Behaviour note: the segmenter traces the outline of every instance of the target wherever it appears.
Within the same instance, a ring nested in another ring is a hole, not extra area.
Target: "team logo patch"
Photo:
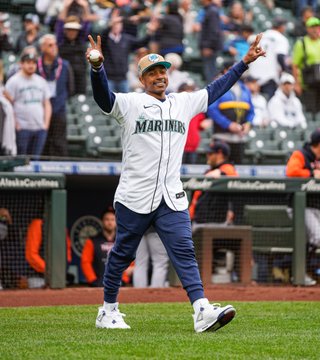
[[[100,220],[94,216],[89,215],[78,218],[72,226],[70,233],[71,242],[72,248],[76,255],[81,256],[82,250],[85,242],[87,238],[90,238],[95,236],[102,231],[102,224]]]
[[[159,61],[159,55],[155,54],[150,54],[148,57],[149,61],[150,61],[154,63]]]
[[[185,192],[183,191],[181,192],[176,194],[176,199],[179,199],[184,197],[185,196]]]

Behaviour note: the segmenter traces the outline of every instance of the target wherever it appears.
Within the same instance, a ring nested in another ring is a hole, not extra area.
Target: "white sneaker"
[[[307,274],[305,274],[304,285],[307,286],[313,286],[317,284],[317,281],[313,279]]]
[[[234,318],[236,311],[232,305],[228,305],[222,308],[220,304],[208,304],[201,306],[197,314],[193,314],[194,322],[194,328],[197,333],[200,333],[206,331],[216,331],[230,322]]]
[[[126,315],[120,312],[118,308],[118,304],[117,302],[111,311],[107,311],[104,307],[100,307],[98,311],[98,315],[96,319],[96,326],[97,328],[118,329],[130,329],[130,326],[125,323],[124,319],[122,318],[126,316]]]

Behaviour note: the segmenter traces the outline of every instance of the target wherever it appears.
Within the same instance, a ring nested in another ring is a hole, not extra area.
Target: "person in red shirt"
[[[201,140],[200,133],[202,131],[212,127],[212,120],[207,118],[205,113],[199,113],[191,119],[189,126],[187,139],[185,145],[183,159],[183,163],[193,164],[197,164],[197,154],[196,152],[199,146]],[[189,83],[184,83],[179,87],[178,92],[184,92],[182,91],[190,92],[196,90],[196,87],[194,83],[188,84]]]
[[[103,286],[103,278],[105,267],[105,263],[112,248],[114,246],[116,233],[116,224],[115,213],[112,207],[108,207],[103,213],[101,218],[102,222],[102,231],[92,238],[87,239],[84,245],[81,256],[81,268],[88,284],[93,287],[98,287]],[[133,271],[133,262],[122,276],[122,283],[130,285]]]

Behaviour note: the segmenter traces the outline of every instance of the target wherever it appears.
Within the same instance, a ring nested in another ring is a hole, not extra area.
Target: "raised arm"
[[[251,45],[247,53],[240,62],[236,64],[228,71],[222,76],[218,78],[209,84],[206,88],[208,92],[208,106],[214,102],[221,96],[226,92],[238,81],[241,76],[248,68],[248,64],[254,61],[261,56],[265,56],[266,52],[261,48],[259,44],[263,34],[258,34],[255,39],[255,40]]]
[[[93,96],[96,102],[103,111],[108,113],[111,112],[113,106],[115,101],[115,94],[109,89],[107,76],[103,65],[104,58],[102,54],[101,45],[101,38],[99,34],[97,37],[97,44],[93,39],[90,34],[88,37],[91,47],[87,48],[86,55],[87,59],[91,66],[91,81],[93,93]],[[92,50],[96,50],[100,53],[98,59],[94,59],[90,58],[90,53]]]

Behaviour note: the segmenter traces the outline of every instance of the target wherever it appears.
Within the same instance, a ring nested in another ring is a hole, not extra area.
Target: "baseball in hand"
[[[91,62],[98,62],[100,60],[101,56],[100,52],[98,50],[94,49],[92,50],[91,50],[89,54],[89,58]]]

